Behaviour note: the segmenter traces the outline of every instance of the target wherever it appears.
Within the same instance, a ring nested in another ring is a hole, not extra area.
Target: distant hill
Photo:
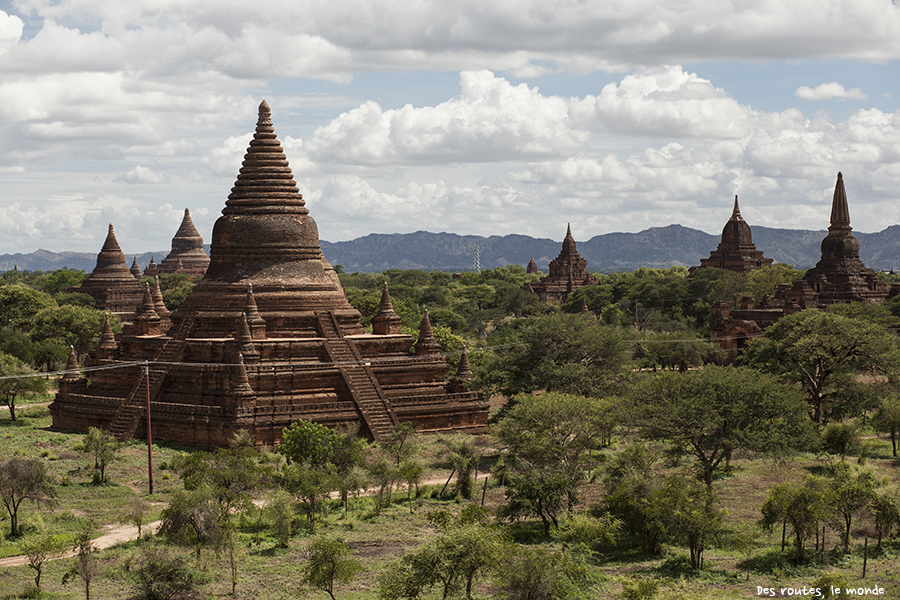
[[[533,255],[541,271],[547,272],[548,263],[560,253],[561,241],[518,235],[482,237],[420,231],[408,234],[372,234],[349,241],[333,243],[321,241],[323,252],[332,265],[340,264],[347,271],[377,272],[392,268],[455,271],[471,270],[473,263],[473,248],[477,244],[482,268],[493,268],[513,264],[525,265]],[[591,271],[633,270],[642,266],[665,268],[673,265],[694,266],[717,247],[721,237],[678,225],[671,225],[633,233],[613,233],[596,236],[588,240],[576,240],[579,253],[586,259]],[[827,232],[819,231],[778,229],[754,226],[752,230],[754,244],[769,258],[805,269],[814,266],[820,257],[820,245]],[[96,253],[54,252],[40,250],[27,254],[0,255],[0,271],[10,270],[17,265],[20,270],[52,270],[64,268],[92,270],[96,262]],[[866,265],[877,270],[900,270],[900,224],[876,233],[854,233],[860,243],[861,258]],[[144,269],[153,255],[159,263],[169,252],[163,251],[137,255],[139,265]],[[134,255],[126,255],[129,266]]]

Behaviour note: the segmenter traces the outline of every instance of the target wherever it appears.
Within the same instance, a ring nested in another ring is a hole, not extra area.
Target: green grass
[[[704,571],[691,572],[686,549],[668,544],[660,557],[643,555],[635,541],[624,537],[589,560],[594,586],[583,598],[617,599],[641,580],[657,582],[656,600],[728,600],[755,596],[757,587],[800,587],[813,585],[823,576],[819,555],[809,547],[807,565],[793,566],[790,542],[782,554],[780,531],[757,533],[758,546],[748,558],[728,548],[727,535],[756,523],[769,489],[784,480],[798,480],[825,464],[829,457],[804,454],[780,465],[764,459],[736,457],[729,472],[713,483],[722,507],[728,510],[721,542],[706,550]],[[58,503],[52,507],[23,504],[21,517],[27,533],[42,525],[71,539],[85,517],[94,519],[100,527],[115,525],[128,502],[137,495],[156,503],[150,519],[155,519],[171,494],[181,486],[180,478],[166,467],[187,449],[163,443],[154,446],[156,494],[147,495],[146,446],[138,440],[124,446],[121,459],[111,465],[109,485],[92,485],[92,461],[78,449],[84,434],[52,431],[46,408],[25,409],[17,425],[0,419],[0,456],[43,457],[57,481]],[[318,530],[340,536],[352,546],[367,569],[335,594],[343,600],[373,599],[379,573],[406,550],[414,548],[434,533],[426,518],[427,511],[440,508],[459,510],[464,505],[432,496],[442,483],[413,499],[412,514],[404,492],[396,492],[393,505],[377,513],[371,497],[352,498],[349,517],[343,518],[340,503],[332,500],[318,524]],[[294,520],[298,526],[289,548],[277,548],[274,534],[265,523],[257,535],[255,517],[239,518],[240,580],[235,598],[326,598],[324,593],[306,589],[299,583],[304,547],[309,538],[303,517]],[[845,556],[838,549],[838,534],[828,530],[824,571],[832,570],[849,584],[881,585],[885,598],[900,597],[900,541],[887,541],[879,554],[870,538],[867,578],[861,579],[864,537],[873,535],[872,523],[860,517],[854,525],[852,554]],[[142,543],[131,542],[100,552],[102,569],[91,591],[94,599],[126,598],[133,593],[128,571]],[[205,548],[200,565],[211,579],[202,589],[206,597],[232,596],[226,553]],[[61,580],[72,559],[49,562],[44,577],[45,598],[63,600],[85,597],[78,582],[63,587]],[[33,584],[33,572],[25,566],[0,569],[0,598],[16,598]],[[872,441],[865,465],[883,477],[896,473],[897,465],[884,438]],[[522,521],[505,525],[510,536],[519,543],[560,545],[555,540],[545,541],[537,521]],[[434,436],[424,436],[421,452],[431,464],[432,475],[447,475],[447,466],[442,462],[440,441]],[[601,482],[583,488],[579,511],[596,506],[603,493]],[[505,490],[491,486],[486,495],[486,505],[496,508],[503,502]],[[18,554],[18,542],[0,535],[0,557]],[[495,597],[496,591],[487,577],[481,580],[476,593],[483,598]],[[664,466],[666,472],[687,471],[691,461],[684,458],[680,467]],[[171,552],[191,555],[191,547],[172,547]],[[8,530],[8,520],[3,518],[0,528]],[[487,457],[481,465],[489,465],[495,457]],[[854,465],[857,457],[846,457]],[[437,590],[427,598],[438,598]]]

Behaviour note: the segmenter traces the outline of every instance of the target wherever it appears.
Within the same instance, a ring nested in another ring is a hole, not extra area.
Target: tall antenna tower
[[[476,243],[473,247],[473,269],[475,273],[480,273],[481,269],[480,260],[479,248]]]

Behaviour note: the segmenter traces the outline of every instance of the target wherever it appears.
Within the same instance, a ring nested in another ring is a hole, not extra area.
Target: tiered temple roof
[[[96,266],[78,288],[73,288],[69,291],[85,293],[93,297],[96,308],[113,313],[123,322],[129,323],[143,297],[143,292],[138,280],[128,267],[125,256],[117,241],[113,224],[110,223],[107,236],[97,259]]]
[[[751,231],[749,226],[741,216],[737,194],[734,201],[733,213],[723,229],[721,241],[716,250],[712,251],[709,258],[701,259],[699,268],[714,267],[740,272],[748,272],[761,267],[769,266],[773,263],[773,259],[764,258],[763,252],[757,250],[752,241]]]
[[[226,445],[239,430],[248,430],[258,444],[279,442],[282,428],[302,418],[328,425],[361,421],[363,432],[378,441],[394,425],[405,421],[424,431],[478,431],[485,426],[488,407],[479,394],[444,379],[449,367],[432,335],[426,315],[415,354],[411,336],[400,333],[385,289],[382,333],[367,334],[360,324],[360,315],[347,300],[335,271],[321,253],[316,224],[305,205],[273,128],[268,103],[262,101],[256,131],[232,191],[213,230],[209,269],[178,310],[169,315],[170,326],[157,314],[149,288],[141,305],[141,322],[123,336],[114,350],[108,345],[92,353],[89,360],[123,368],[95,371],[89,384],[72,378],[72,384],[63,384],[51,408],[54,426],[82,430],[92,426],[105,427],[124,440],[145,430],[145,396],[140,361],[150,361],[149,384],[154,435],[197,447]]]
[[[522,287],[524,291],[536,294],[544,301],[565,301],[571,293],[580,287],[587,285],[598,285],[598,279],[589,275],[587,268],[587,261],[581,257],[577,251],[575,241],[572,235],[570,225],[568,225],[566,235],[563,241],[561,251],[557,258],[551,261],[549,265],[549,275],[534,283],[529,283]]]
[[[151,274],[155,275],[161,273],[175,273],[182,272],[193,278],[204,275],[210,263],[210,258],[203,249],[203,241],[191,218],[189,209],[185,208],[183,220],[172,241],[171,251],[159,265],[156,273]]]
[[[875,303],[883,302],[895,293],[879,278],[877,273],[863,264],[859,257],[859,242],[852,234],[846,193],[842,175],[839,171],[835,187],[828,233],[821,243],[821,259],[814,268],[808,270],[803,278],[791,284],[782,284],[771,298],[765,296],[756,306],[750,297],[743,298],[738,308],[731,310],[725,302],[717,302],[712,309],[710,325],[710,337],[719,343],[728,354],[728,361],[735,360],[744,345],[784,315],[810,308],[824,309],[833,304],[857,301]]]

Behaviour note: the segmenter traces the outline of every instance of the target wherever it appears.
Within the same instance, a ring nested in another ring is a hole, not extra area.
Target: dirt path
[[[108,526],[108,532],[94,539],[94,545],[98,550],[108,548],[137,538],[137,527],[130,525]],[[14,556],[0,559],[0,568],[28,565],[28,558],[24,556]],[[420,482],[420,486],[433,485],[444,485],[449,477],[448,473],[440,476],[433,476]],[[155,521],[144,526],[142,530],[156,531],[162,521]],[[74,556],[74,552],[70,551],[52,560],[67,558]],[[489,474],[479,471],[477,479],[482,482]],[[376,490],[367,490],[360,495],[367,496],[376,494]],[[339,492],[332,492],[329,496],[333,499],[339,498]],[[404,491],[407,487],[401,486],[394,491]]]
[[[109,527],[108,532],[93,540],[94,546],[98,549],[105,549],[121,543],[133,540],[137,538],[137,527],[130,525]],[[6,558],[0,559],[0,568],[25,565],[29,565],[27,556],[15,556]],[[160,521],[155,521],[144,526],[141,530],[155,530],[160,525]],[[74,551],[70,551],[65,554],[54,559],[53,560],[74,556]]]

